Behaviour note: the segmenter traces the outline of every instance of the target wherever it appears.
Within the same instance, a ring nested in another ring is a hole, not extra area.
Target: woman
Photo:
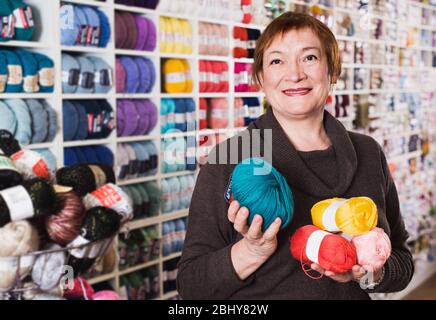
[[[253,70],[254,77],[262,88],[271,107],[246,129],[250,133],[256,129],[272,131],[272,164],[286,179],[293,192],[295,205],[293,220],[286,228],[280,230],[281,220],[277,219],[265,232],[261,232],[262,218],[257,214],[250,227],[247,225],[248,209],[242,207],[234,200],[229,206],[223,196],[235,164],[206,164],[200,171],[190,207],[188,229],[177,280],[179,293],[183,299],[369,299],[370,292],[392,292],[404,289],[410,281],[413,273],[412,257],[405,244],[408,235],[401,217],[397,192],[381,148],[371,137],[347,131],[340,122],[324,110],[324,103],[341,70],[337,42],[328,28],[313,17],[303,14],[287,12],[276,19],[268,26],[257,42]],[[350,273],[338,274],[324,270],[315,263],[310,267],[325,276],[315,281],[304,274],[299,261],[292,258],[289,249],[289,239],[298,227],[312,223],[310,209],[318,201],[334,197],[350,198],[355,196],[368,196],[378,205],[378,225],[389,235],[392,245],[392,254],[382,269],[375,271],[371,283],[373,289],[362,289],[359,282],[366,273],[362,266],[355,265]]]

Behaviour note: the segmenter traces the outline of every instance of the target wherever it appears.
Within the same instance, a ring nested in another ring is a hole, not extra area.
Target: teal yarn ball
[[[231,189],[234,199],[238,201],[241,207],[243,206],[249,209],[248,223],[251,224],[256,213],[263,217],[262,231],[265,231],[274,221],[278,217],[282,220],[281,229],[283,229],[289,224],[293,217],[294,207],[293,195],[291,190],[284,177],[268,162],[261,158],[246,158],[235,167],[232,174]]]

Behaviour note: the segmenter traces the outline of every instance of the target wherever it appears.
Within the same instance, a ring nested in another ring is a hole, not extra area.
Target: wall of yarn
[[[171,260],[163,262],[163,269],[162,273],[163,283],[163,291],[164,293],[171,292],[177,289],[177,285],[176,282],[178,270],[177,266],[180,259],[181,258],[176,258]]]
[[[159,19],[159,27],[160,53],[170,53],[189,54],[193,54],[193,36],[191,23],[185,19],[181,19],[170,17],[165,17],[161,16]]]
[[[128,234],[120,233],[118,244],[119,266],[119,270],[124,270],[130,267],[156,260],[160,254],[160,238],[158,229],[154,226],[146,228],[131,230]]]
[[[35,93],[39,92],[46,93],[52,93],[54,89],[55,72],[53,60],[47,55],[23,49],[5,49],[0,51],[0,93]]]
[[[108,93],[112,88],[114,84],[114,76],[113,69],[105,60],[100,57],[94,56],[77,55],[62,53],[62,92],[70,94],[73,93]]]
[[[255,121],[258,117],[264,113],[263,107],[261,102],[259,98],[255,97],[249,97],[247,98],[242,98],[243,109],[244,111],[244,116],[243,118],[244,122],[243,126],[248,126],[251,122]],[[235,105],[236,103],[239,107],[241,104],[241,100],[237,100],[241,98],[236,98],[235,101]],[[239,125],[242,121],[242,117],[238,117],[238,123]],[[236,108],[240,110],[239,114],[243,113],[242,112],[242,108],[238,107],[239,108]]]
[[[62,3],[60,10],[60,26],[61,44],[67,46],[82,46],[99,47],[106,48],[110,40],[111,28],[109,19],[105,12],[93,6],[86,6],[66,3]]]
[[[117,178],[121,180],[132,179],[147,176],[152,176],[156,174],[158,169],[158,149],[153,141],[140,141],[142,142],[122,143],[117,144],[117,162],[115,168]]]
[[[193,90],[193,83],[191,70],[190,63],[185,59],[162,59],[161,62],[161,89],[163,93],[191,93]]]
[[[158,215],[160,210],[162,198],[162,193],[161,189],[155,181],[138,184],[135,184],[126,186],[122,186],[122,188],[127,195],[129,195],[132,200],[133,206],[133,219],[139,219],[153,217]]]
[[[152,133],[158,122],[158,110],[156,105],[150,99],[134,99],[130,100],[126,99],[119,99],[117,102],[117,133],[118,137],[137,136],[148,135]]]
[[[161,180],[161,209],[162,213],[168,213],[188,208],[190,204],[195,184],[195,177],[192,175],[183,175],[185,176],[174,177]]]
[[[2,19],[2,25],[4,26],[0,35],[0,42],[11,41],[9,40],[27,41],[31,41],[34,37],[35,22],[33,12],[35,8],[31,5],[23,1],[17,0],[19,1],[4,0],[0,9],[0,15]],[[37,25],[39,21],[36,21]]]
[[[68,141],[92,139],[103,139],[109,137],[114,127],[114,114],[113,109],[109,102],[105,100],[64,100],[62,109],[63,115],[63,133],[64,141]]]
[[[116,89],[117,93],[128,93],[132,94],[139,93],[152,93],[156,80],[156,72],[154,63],[150,58],[144,57],[116,56]]]
[[[226,56],[229,54],[229,34],[227,25],[201,22],[201,20],[198,24],[198,48],[199,54],[203,55],[207,55]]]
[[[228,66],[227,62],[215,61],[199,60],[199,90],[201,93],[208,92],[229,92],[229,79]]]
[[[154,266],[137,272],[130,273],[126,275],[120,277],[120,295],[121,299],[130,300],[149,300],[158,298],[160,294],[160,285],[159,272],[158,267]]]
[[[261,31],[257,29],[252,29],[235,26],[233,29],[233,42],[234,44],[232,52],[234,58],[254,58],[254,52],[256,45],[256,40],[261,36]]]
[[[16,139],[23,145],[47,142],[52,142],[56,135],[58,126],[57,115],[53,108],[44,100],[28,99],[23,100],[19,99],[7,99],[3,100],[0,100],[0,128],[11,132]]]
[[[170,173],[187,170],[194,171],[196,170],[196,141],[195,136],[190,136],[186,137],[180,137],[168,138],[162,139],[161,144],[161,173]]]
[[[228,124],[229,111],[228,98],[200,98],[199,103],[199,110],[200,114],[199,121],[199,125],[200,129],[207,129],[205,128],[218,129],[227,128]]]
[[[183,218],[164,222],[162,224],[162,255],[167,256],[173,253],[180,252],[182,251],[184,243],[186,232],[187,222],[187,218]]]
[[[154,51],[157,43],[157,37],[156,26],[153,20],[148,17],[126,11],[115,11],[115,46],[119,49],[124,49],[144,51]]]
[[[75,164],[82,164],[99,163],[107,165],[111,167],[114,166],[114,155],[111,149],[103,145],[95,145],[97,146],[75,147],[70,147],[64,148],[64,166],[71,166]]]
[[[252,76],[252,64],[248,63],[244,63],[236,62],[234,65],[234,92],[258,92],[259,90],[258,86],[256,85]]]
[[[191,98],[162,98],[160,105],[160,116],[161,132],[162,134],[174,132],[185,132],[194,131],[196,128],[196,113],[195,115],[196,108],[194,100]]]

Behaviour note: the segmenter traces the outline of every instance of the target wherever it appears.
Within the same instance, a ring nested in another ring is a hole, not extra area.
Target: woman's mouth
[[[303,96],[309,93],[312,89],[313,88],[309,88],[305,87],[304,88],[286,89],[282,91],[285,95],[290,96]]]

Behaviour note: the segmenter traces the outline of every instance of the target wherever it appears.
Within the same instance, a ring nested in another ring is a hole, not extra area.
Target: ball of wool
[[[145,92],[148,93],[152,92],[154,86],[156,81],[156,72],[155,67],[153,61],[146,57],[143,57],[143,60],[147,63],[149,72],[150,82],[149,86],[146,90]]]
[[[32,11],[32,7],[21,0],[9,0],[11,7],[13,11],[13,15],[15,18],[15,39],[22,41],[29,41],[32,39],[34,31],[34,24]]]
[[[156,146],[154,142],[150,141],[147,141],[143,143],[143,145],[146,149],[150,157],[149,169],[147,173],[147,175],[153,175],[157,174],[158,162],[158,151]]]
[[[66,288],[64,293],[64,297],[66,297],[68,301],[69,300],[90,300],[93,295],[94,295],[95,291],[85,278],[81,277],[78,277],[74,279],[73,284],[73,289]],[[92,259],[93,261],[96,259]],[[82,273],[84,272],[79,272]]]
[[[137,93],[139,87],[140,75],[140,71],[138,68],[138,66],[132,58],[126,56],[122,56],[120,60],[126,71],[126,75],[125,90],[126,93]]]
[[[166,53],[170,52],[169,47],[170,39],[167,30],[167,21],[166,23],[167,18],[160,16],[159,19],[159,30],[160,30],[159,34],[160,52],[162,53]]]
[[[80,66],[80,73],[77,91],[75,92],[82,93],[93,93],[94,91],[94,83],[95,69],[93,64],[90,60],[85,57],[81,56],[77,56],[77,60]]]
[[[98,103],[102,111],[103,116],[102,119],[102,129],[101,134],[102,138],[108,138],[114,128],[114,114],[113,109],[109,102],[106,100],[99,100]]]
[[[146,93],[148,89],[151,85],[151,79],[150,74],[149,65],[145,59],[141,57],[134,57],[133,60],[136,64],[139,71],[139,80],[138,84],[137,93]]]
[[[192,54],[193,50],[192,27],[189,21],[184,19],[180,21],[181,26],[182,30],[183,48],[183,53],[186,54]]]
[[[33,53],[34,57],[38,64],[38,71],[40,92],[51,93],[54,91],[55,74],[54,63],[52,59],[45,55],[38,53]]]
[[[144,185],[137,185],[136,187],[140,195],[142,202],[141,209],[141,213],[142,213],[141,217],[149,217],[150,215],[150,198],[146,190]]]
[[[59,285],[66,259],[65,253],[62,251],[62,247],[56,244],[49,244],[44,247],[45,252],[38,255],[35,261],[32,271],[32,280],[40,289],[45,290],[49,290]]]
[[[168,99],[164,98],[160,100],[160,131],[162,134],[167,132],[167,127],[168,109],[167,100]]]
[[[112,167],[102,164],[90,164],[88,165],[79,164],[68,167],[60,168],[56,173],[56,179],[59,184],[72,187],[75,192],[80,196],[83,196],[108,183],[115,183],[115,176]]]
[[[47,180],[52,180],[53,172],[49,168],[46,162],[42,156],[37,152],[33,150],[25,150],[23,149],[11,155],[11,158],[14,162],[14,164],[24,179],[41,178]]]
[[[167,108],[167,127],[166,125],[167,132],[174,132],[175,126],[175,103],[174,99],[168,99],[166,100]]]
[[[80,147],[75,147],[74,150],[75,153],[78,161],[78,163],[83,164],[87,164],[88,162],[87,156],[85,154],[82,148]]]
[[[158,110],[156,105],[150,100],[145,100],[144,102],[147,107],[146,109],[148,114],[149,122],[149,126],[146,132],[146,134],[150,134],[152,130],[153,131],[157,124],[158,120]]]
[[[147,40],[144,45],[143,50],[148,51],[153,51],[156,49],[157,43],[157,32],[156,27],[153,21],[154,20],[148,19],[150,18],[145,17],[145,21],[146,21],[148,25],[147,29],[148,31]]]
[[[1,2],[0,3],[0,16],[3,25],[3,22],[7,26],[8,24],[12,25],[13,21],[10,20],[15,18],[12,15],[12,9],[10,4],[9,1],[3,1]],[[0,33],[0,42],[8,41],[13,39],[15,35],[15,29],[11,27],[5,29],[5,31]]]
[[[196,150],[197,146],[196,139],[194,136],[188,136],[186,139],[186,170],[190,170],[192,171],[196,170],[196,165],[197,161],[196,156]]]
[[[112,183],[109,183],[104,185],[96,190],[86,195],[83,199],[84,204],[86,209],[88,209],[97,206],[103,206],[115,210],[122,218],[122,223],[123,223],[131,219],[133,215],[133,209],[131,200],[123,190],[119,187]]]
[[[78,101],[71,101],[71,102],[75,107],[77,112],[78,118],[79,119],[76,134],[73,138],[73,140],[85,140],[88,136],[88,117],[86,109],[86,106],[82,103]]]
[[[150,169],[150,155],[144,143],[138,142],[137,143],[133,143],[131,144],[135,151],[136,156],[139,163],[138,176],[145,176],[148,172]]]
[[[118,100],[117,115],[119,116],[118,125],[119,126],[118,131],[118,136],[130,136],[134,134],[137,130],[139,122],[139,116],[134,102],[129,100]]]
[[[380,270],[384,265],[391,254],[392,249],[391,246],[391,242],[388,236],[383,229],[376,227],[370,231],[361,235],[352,238],[352,242],[356,249],[357,254],[357,258],[358,264],[362,266],[366,270],[370,272],[374,272]]]
[[[311,210],[313,224],[322,229],[327,231],[334,232],[341,231],[349,235],[354,236],[360,235],[369,231],[377,225],[378,216],[376,204],[369,197],[354,197],[349,199],[336,198],[328,199],[319,202],[314,205]]]
[[[139,15],[135,15],[134,17],[136,25],[137,35],[136,43],[135,44],[134,49],[137,50],[143,50],[144,47],[147,41],[148,35],[148,23],[145,18]]]
[[[17,126],[17,120],[14,113],[10,107],[5,103],[2,101],[0,101],[0,112],[2,116],[0,118],[0,130],[5,130],[9,132],[13,135],[15,134]]]
[[[109,20],[105,13],[98,9],[97,8],[96,12],[100,21],[101,32],[100,33],[100,42],[99,40],[98,46],[103,48],[107,47],[108,44],[110,40],[111,32],[111,27],[109,21]]]
[[[178,177],[174,177],[169,179],[168,180],[168,184],[169,182],[171,192],[172,210],[180,210],[181,208],[181,200],[180,196],[181,188],[180,181]]]
[[[175,99],[175,129],[184,132],[186,131],[186,107],[183,99]]]
[[[126,33],[123,35],[125,38],[124,46],[121,48],[128,49],[134,49],[137,41],[138,33],[136,24],[135,19],[135,15],[129,12],[125,11],[123,12],[119,12],[119,18],[124,21],[124,23],[126,27]]]
[[[34,149],[34,151],[38,152],[41,156],[47,165],[50,172],[55,172],[57,168],[57,162],[56,158],[52,152],[48,149]]]
[[[62,4],[60,10],[60,19],[66,23],[61,23],[61,33],[60,31],[61,39],[61,44],[64,45],[71,46],[75,44],[78,37],[80,33],[80,28],[81,28],[79,19],[76,19],[74,12],[74,6],[70,4]]]
[[[166,93],[179,93],[186,92],[187,86],[187,80],[185,72],[186,70],[184,63],[179,59],[169,59],[164,62],[163,70],[164,76],[164,88]]]
[[[22,177],[19,173],[14,164],[13,161],[6,156],[0,154],[0,190],[1,190],[13,187],[19,185],[22,181]]]
[[[161,204],[162,191],[161,190],[156,182],[148,182],[144,184],[144,186],[150,199],[150,209],[149,214],[150,216],[154,216],[158,214]]]
[[[10,108],[14,114],[17,121],[17,125],[15,133],[15,137],[20,144],[29,144],[31,140],[32,134],[32,125],[31,127],[32,121],[31,116],[27,105],[24,100],[18,99],[9,99],[4,101]]]
[[[133,215],[136,219],[137,218],[142,215],[141,210],[142,201],[141,196],[139,192],[136,188],[135,186],[130,186],[129,195],[132,201],[133,207]]]
[[[16,49],[15,52],[20,59],[23,70],[23,91],[27,93],[34,93],[39,91],[38,76],[38,67],[37,69],[38,64],[31,52],[21,49]]]
[[[103,122],[102,111],[100,105],[94,100],[85,100],[80,103],[85,107],[87,115],[87,121],[88,125],[87,130],[87,139],[100,139],[102,136],[102,130]]]
[[[350,271],[357,261],[357,257],[356,250],[353,244],[341,236],[324,231],[313,225],[307,225],[297,229],[297,230],[290,239],[290,250],[293,257],[302,263],[310,264],[314,262],[318,264],[325,269],[337,273],[344,273]]]
[[[78,5],[74,6],[74,19],[77,19],[79,24],[79,31],[78,36],[76,40],[75,45],[80,45],[85,46],[86,44],[86,38],[88,33],[89,27],[88,21],[85,13],[83,9],[83,6],[79,6]]]
[[[39,245],[39,236],[37,231],[28,221],[22,220],[9,223],[0,229],[0,284],[0,291],[7,291],[13,288],[17,282],[25,277],[31,272],[34,261],[34,257],[28,254],[37,250]]]
[[[207,111],[208,107],[207,104],[207,100],[204,98],[200,98],[199,103],[199,128],[200,130],[208,128],[207,127]]]
[[[79,123],[79,118],[77,110],[75,106],[70,101],[66,100],[63,104],[63,129],[64,141],[69,141],[74,140],[75,136],[76,136]]]
[[[212,98],[210,101],[210,108],[209,121],[209,126],[214,129],[222,128],[226,128],[228,124],[228,103],[226,98]]]
[[[139,168],[139,164],[136,153],[131,144],[127,143],[124,146],[126,152],[127,152],[129,159],[129,170],[128,175],[132,178],[136,178],[138,173]]]
[[[44,108],[48,115],[49,124],[48,129],[48,134],[46,139],[45,142],[49,142],[53,141],[56,135],[58,128],[58,124],[56,111],[46,102],[42,101]]]
[[[126,33],[127,35],[127,28],[124,20],[120,12],[116,10],[115,15],[115,44],[116,48],[121,48],[121,49],[125,48],[125,44],[127,40]]]
[[[120,58],[116,58],[116,89],[117,93],[123,93],[125,92],[126,74],[125,68],[121,62]]]
[[[21,92],[23,87],[23,71],[20,59],[15,53],[14,51],[10,50],[3,50],[2,52],[6,59],[7,63],[7,68],[8,72],[7,81],[6,85],[5,92],[12,93]]]
[[[135,131],[132,135],[143,135],[147,133],[149,129],[150,123],[148,108],[148,104],[144,102],[146,101],[136,100],[138,101],[134,101],[138,116],[138,124]]]
[[[98,46],[100,41],[99,39],[101,30],[99,17],[95,9],[91,7],[85,6],[83,6],[82,9],[86,16],[88,24],[88,31],[86,35],[86,42],[85,42],[87,46]]]
[[[181,61],[184,67],[184,71],[186,80],[186,84],[185,91],[183,92],[191,93],[193,89],[193,83],[190,66],[188,61],[186,59],[182,59]]]
[[[73,148],[64,148],[64,165],[66,166],[70,166],[79,163],[79,161],[75,152]]]
[[[241,206],[247,207],[249,211],[248,223],[251,224],[255,215],[259,213],[263,218],[262,230],[265,231],[274,221],[277,217],[281,219],[281,229],[285,228],[292,220],[294,209],[293,197],[292,192],[283,176],[270,163],[263,159],[259,158],[246,158],[234,168],[231,178],[231,191],[233,198],[239,202]]]
[[[107,290],[103,291],[96,292],[92,297],[92,300],[121,300],[120,296],[116,292]]]
[[[108,93],[111,89],[113,85],[113,72],[111,67],[102,59],[98,57],[91,57],[91,56],[87,58],[94,64],[95,75],[94,73],[94,87],[96,93]]]
[[[98,163],[99,161],[97,154],[94,148],[94,146],[87,146],[85,147],[81,147],[81,149],[84,154],[86,158],[86,163],[90,164],[91,163]]]
[[[117,154],[116,174],[117,178],[121,180],[125,179],[128,173],[129,161],[129,159],[126,152],[125,153],[124,145],[122,144],[117,144],[117,150],[116,148]]]
[[[31,116],[31,125],[32,133],[31,142],[32,144],[44,142],[47,137],[49,124],[48,119],[48,115],[43,106],[38,100],[32,99],[25,100]]]
[[[163,213],[167,213],[172,211],[172,207],[171,191],[171,187],[169,183],[169,179],[163,179],[161,182],[161,188],[162,196],[161,205],[161,209]]]
[[[0,51],[0,93],[2,93],[5,91],[7,82],[8,73],[7,64],[7,60],[4,54]]]

